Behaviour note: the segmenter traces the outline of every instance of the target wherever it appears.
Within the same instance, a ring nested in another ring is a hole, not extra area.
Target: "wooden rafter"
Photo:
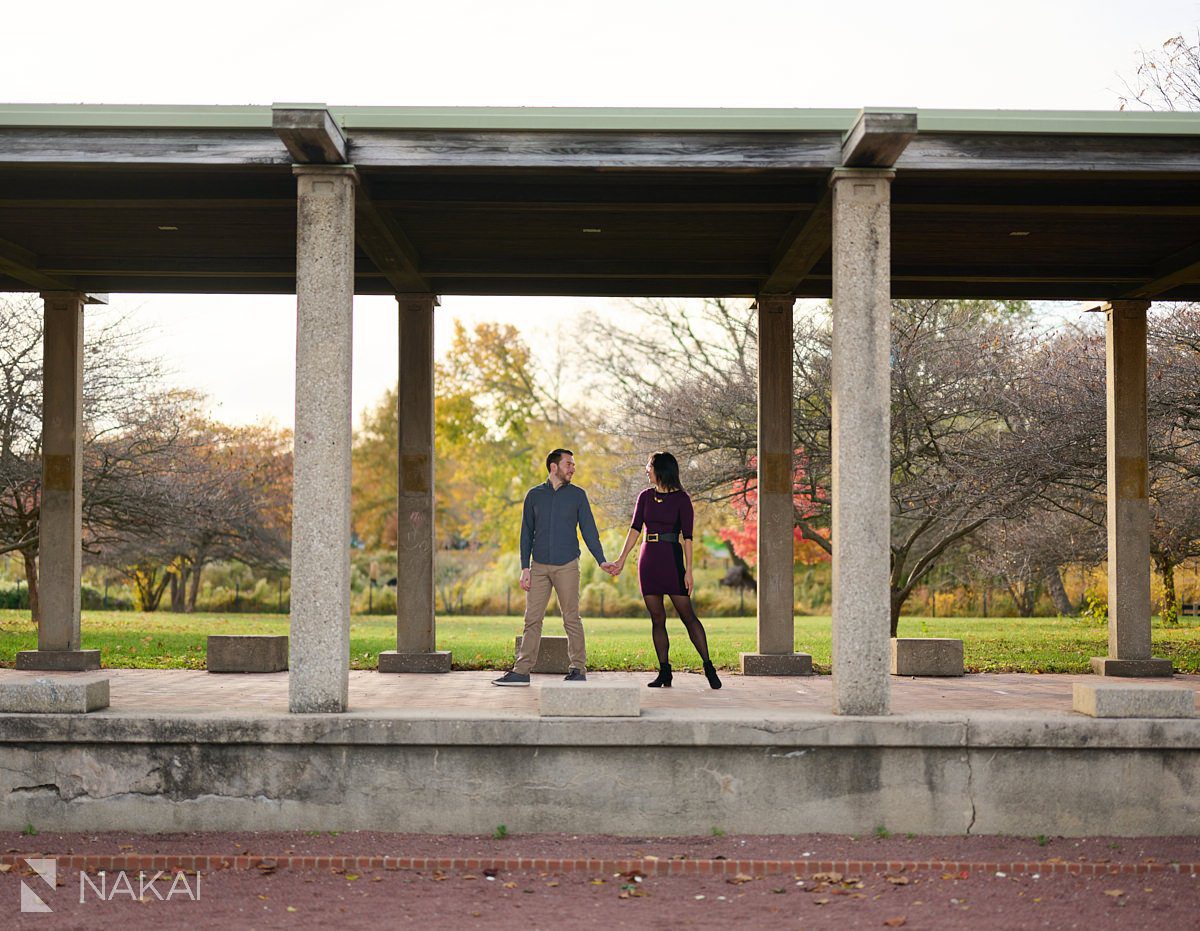
[[[806,215],[798,216],[782,237],[771,258],[771,272],[760,289],[762,294],[785,294],[794,290],[830,250],[832,225],[832,199],[831,192],[827,189],[813,209]]]
[[[20,246],[0,239],[0,273],[21,281],[40,291],[77,290],[77,285],[69,278],[48,274],[41,269],[36,255]]]
[[[1154,267],[1152,278],[1122,296],[1128,299],[1149,299],[1171,290],[1179,285],[1194,282],[1200,279],[1200,241],[1165,258]]]

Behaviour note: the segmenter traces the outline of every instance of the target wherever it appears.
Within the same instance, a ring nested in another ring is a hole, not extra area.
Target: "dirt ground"
[[[322,869],[289,868],[205,871],[187,878],[190,896],[180,886],[168,900],[172,877],[163,877],[138,900],[138,876],[131,872],[131,893],[100,900],[97,875],[88,876],[81,904],[79,871],[62,869],[53,892],[37,876],[19,866],[0,874],[0,926],[15,928],[336,928],[421,927],[428,929],[594,927],[617,928],[844,928],[1101,929],[1119,924],[1157,929],[1200,929],[1200,877],[1169,872],[1102,877],[921,871],[867,874],[741,875],[730,877],[658,877],[629,873],[458,870]],[[456,856],[739,859],[815,859],[1087,862],[1172,864],[1200,861],[1200,838],[1142,838],[848,837],[843,836],[658,838],[555,835],[510,836],[505,838],[359,833],[62,834],[23,835],[0,832],[0,849],[10,854],[211,854]],[[20,913],[22,882],[53,908],[50,914]],[[105,877],[109,893],[116,877]]]

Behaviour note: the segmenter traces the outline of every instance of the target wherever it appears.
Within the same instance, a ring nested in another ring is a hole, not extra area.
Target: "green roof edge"
[[[1022,133],[1033,134],[1200,135],[1200,113],[1133,111],[1054,111],[927,109],[877,107],[834,109],[694,108],[466,107],[328,107],[333,117],[347,130],[609,131],[814,132],[846,132],[864,109],[873,112],[916,112],[920,133]],[[272,106],[201,106],[48,104],[0,104],[0,127],[89,128],[270,129]]]

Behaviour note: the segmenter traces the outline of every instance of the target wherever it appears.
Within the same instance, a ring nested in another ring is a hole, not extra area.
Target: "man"
[[[604,571],[612,573],[615,566],[606,560],[586,492],[571,482],[576,469],[572,451],[560,448],[550,452],[546,459],[548,481],[531,489],[525,496],[520,540],[521,566],[520,586],[526,593],[526,607],[521,648],[512,670],[492,682],[500,686],[529,686],[530,672],[538,656],[543,621],[552,588],[557,594],[568,642],[569,669],[565,681],[582,682],[586,680],[585,637],[579,610],[580,579],[578,530],[592,555]]]

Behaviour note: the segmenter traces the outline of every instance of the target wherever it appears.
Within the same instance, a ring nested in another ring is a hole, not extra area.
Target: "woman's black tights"
[[[692,605],[690,597],[686,595],[670,595],[671,601],[684,625],[693,644],[704,663],[710,661],[705,631]],[[669,639],[666,627],[666,615],[664,595],[645,595],[644,600],[652,619],[652,638],[658,660],[661,665],[669,663]]]

